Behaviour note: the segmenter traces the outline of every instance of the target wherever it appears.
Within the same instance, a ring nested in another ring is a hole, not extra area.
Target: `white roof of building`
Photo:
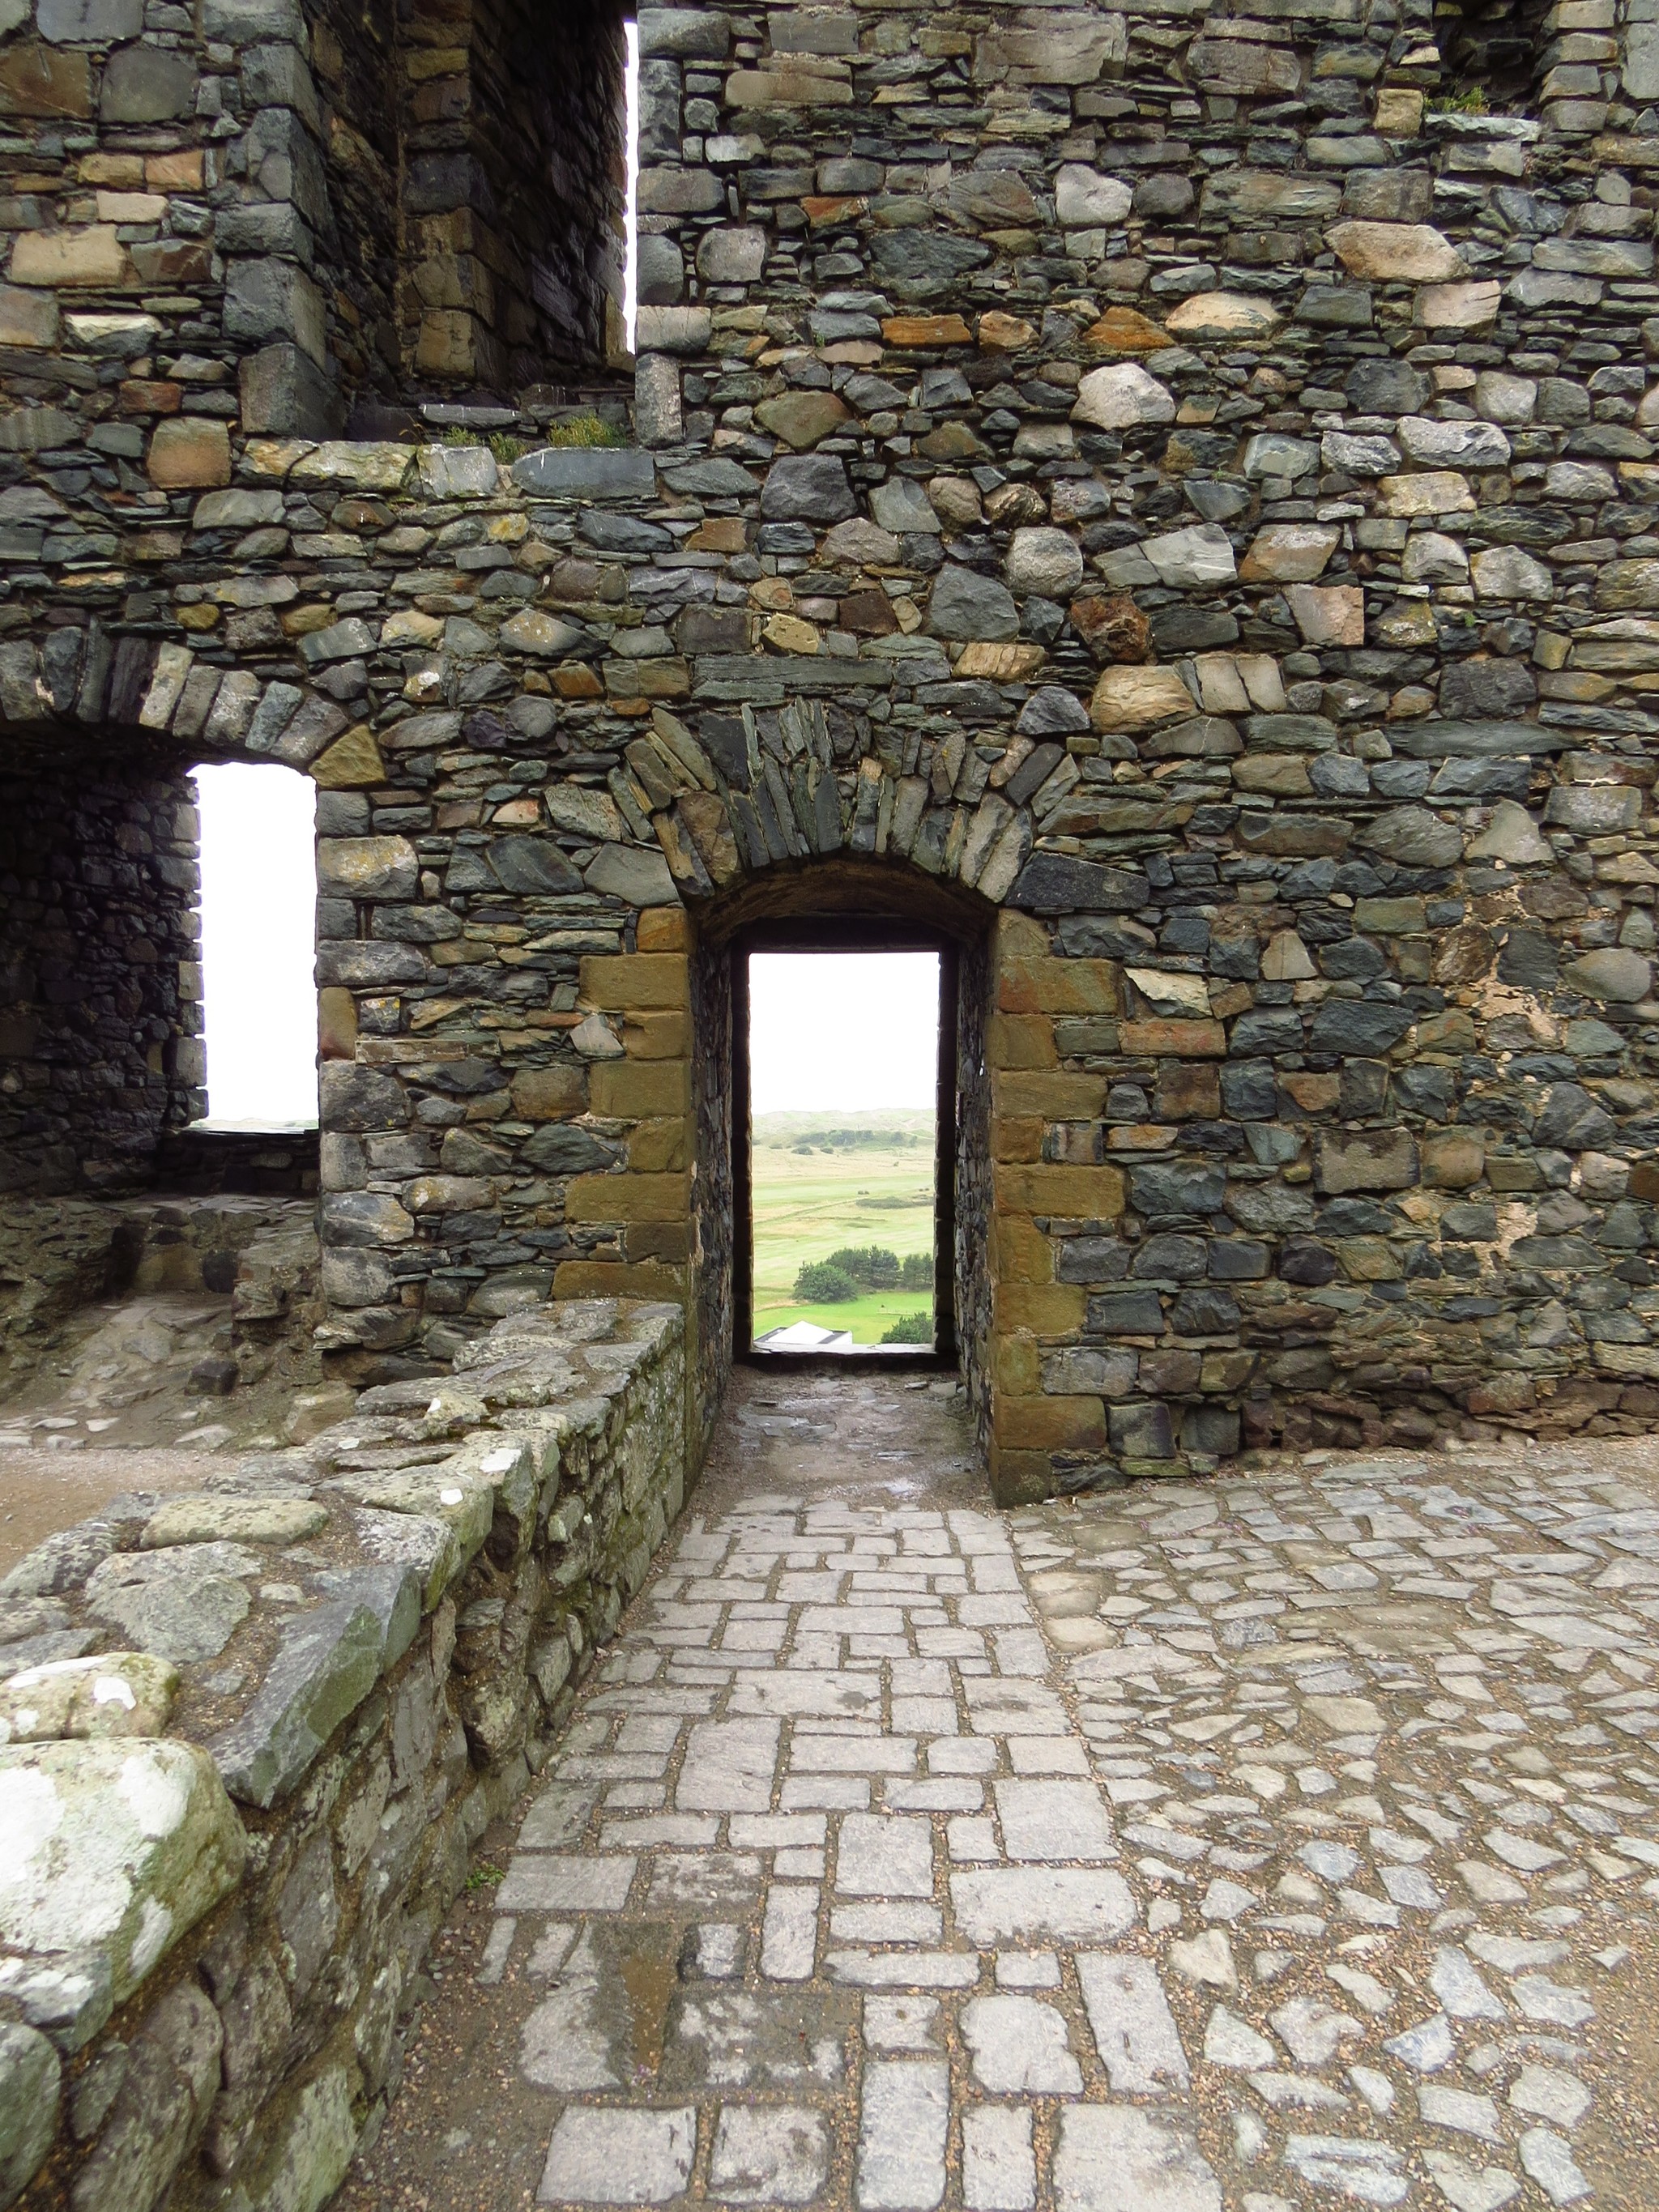
[[[841,1352],[854,1348],[851,1330],[833,1330],[804,1320],[775,1329],[756,1340],[757,1348],[785,1352]]]

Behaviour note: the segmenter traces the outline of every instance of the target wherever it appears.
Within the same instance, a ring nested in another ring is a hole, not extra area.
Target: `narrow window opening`
[[[630,21],[625,25],[626,47],[625,76],[626,88],[625,142],[627,172],[625,222],[624,317],[627,350],[635,350],[639,283],[638,214],[640,92],[640,40],[637,23]]]
[[[1430,108],[1442,112],[1472,114],[1524,112],[1534,98],[1548,0],[1438,0],[1434,11],[1434,31],[1442,65],[1441,89],[1430,96]]]
[[[307,777],[278,765],[230,765],[198,767],[193,776],[199,818],[200,949],[209,1127],[266,1130],[315,1127],[318,1118],[315,934],[314,787]]]
[[[756,1351],[769,1354],[929,1352],[950,1338],[948,1177],[939,1176],[941,1068],[943,957],[940,951],[789,951],[750,952],[747,996],[750,1340]]]

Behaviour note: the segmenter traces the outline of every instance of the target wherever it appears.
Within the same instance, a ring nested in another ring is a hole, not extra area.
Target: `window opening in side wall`
[[[638,218],[640,81],[640,43],[637,22],[626,23],[626,106],[625,142],[627,168],[627,194],[625,215],[625,261],[623,310],[627,348],[631,353],[635,348],[639,281]]]
[[[265,1130],[316,1126],[318,1117],[315,928],[314,787],[309,778],[277,764],[229,764],[201,766],[193,775],[199,822],[200,940],[208,1112],[205,1127]]]
[[[951,1213],[955,1057],[954,959],[946,946],[901,933],[884,948],[848,946],[844,933],[815,947],[795,933],[784,943],[756,942],[741,949],[739,987],[748,1111],[736,1134],[747,1164],[746,1241],[738,1274],[749,1296],[738,1317],[739,1344],[763,1355],[949,1355],[954,1349]]]

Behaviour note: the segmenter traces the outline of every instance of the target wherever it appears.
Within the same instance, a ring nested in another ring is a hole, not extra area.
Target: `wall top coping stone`
[[[583,1468],[628,1413],[636,1382],[684,1345],[679,1306],[628,1299],[563,1300],[509,1316],[468,1349],[453,1380],[397,1382],[363,1392],[352,1415],[302,1447],[207,1464],[202,1491],[181,1496],[125,1495],[37,1547],[0,1581],[0,1600],[28,1632],[6,1647],[0,1692],[0,1823],[21,1843],[0,1879],[0,1994],[67,2052],[82,2048],[195,1922],[237,1887],[249,1854],[247,1826],[290,1799],[338,1729],[399,1661],[477,1552],[508,1569],[532,1547],[573,1546],[585,1522]]]

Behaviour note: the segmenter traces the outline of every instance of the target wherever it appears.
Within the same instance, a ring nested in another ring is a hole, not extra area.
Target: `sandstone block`
[[[1197,705],[1177,672],[1172,668],[1115,665],[1102,672],[1091,701],[1091,718],[1095,729],[1104,733],[1136,733],[1176,717],[1191,715]]]
[[[1106,176],[1083,163],[1062,163],[1055,179],[1056,214],[1060,223],[1066,226],[1112,228],[1122,222],[1130,212],[1133,198],[1132,187],[1118,178]]]
[[[1418,1150],[1407,1130],[1397,1128],[1375,1132],[1334,1133],[1320,1140],[1316,1165],[1316,1186],[1323,1194],[1333,1196],[1356,1190],[1382,1190],[1411,1188],[1419,1179]]]
[[[161,422],[151,437],[148,464],[151,481],[163,489],[228,484],[232,472],[228,434],[224,422],[202,416],[179,416]]]
[[[1340,540],[1335,526],[1295,523],[1264,526],[1257,533],[1238,569],[1241,579],[1246,581],[1310,582],[1321,574]]]
[[[1323,587],[1304,583],[1288,586],[1285,596],[1304,638],[1309,644],[1326,646],[1358,646],[1364,642],[1364,602],[1363,590],[1358,586],[1344,586]]]
[[[1383,476],[1380,482],[1380,512],[1385,515],[1406,519],[1472,512],[1476,503],[1467,477],[1458,471],[1427,471],[1418,473]]]
[[[766,66],[733,70],[726,80],[725,95],[728,106],[739,109],[805,109],[850,106],[854,100],[850,72],[845,64],[800,56],[776,61]]]
[[[1413,318],[1421,327],[1455,330],[1480,330],[1488,326],[1496,319],[1501,302],[1502,288],[1497,280],[1474,280],[1458,283],[1426,284],[1417,293]]]
[[[1117,363],[1086,373],[1079,381],[1078,399],[1072,411],[1073,421],[1109,430],[1132,428],[1146,423],[1164,423],[1174,421],[1176,405],[1170,391],[1136,362]]]
[[[1439,230],[1429,225],[1352,220],[1334,224],[1326,236],[1351,275],[1375,281],[1440,284],[1466,276],[1468,271],[1461,253]]]
[[[1219,291],[1189,295],[1166,319],[1170,336],[1194,340],[1252,343],[1269,338],[1282,319],[1268,301],[1248,295]]]
[[[1225,1030],[1221,1021],[1175,1018],[1124,1022],[1120,1027],[1120,1045],[1124,1054],[1185,1057],[1224,1057],[1227,1050]]]
[[[91,114],[89,63],[86,55],[29,41],[0,51],[0,112],[33,118],[86,118]]]
[[[996,1167],[994,1176],[995,1203],[999,1211],[1036,1216],[1091,1219],[1115,1219],[1123,1211],[1125,1186],[1122,1174],[1115,1167],[1010,1164]]]
[[[27,286],[121,288],[131,281],[131,270],[127,254],[112,225],[20,232],[13,248],[9,272],[13,284]]]

